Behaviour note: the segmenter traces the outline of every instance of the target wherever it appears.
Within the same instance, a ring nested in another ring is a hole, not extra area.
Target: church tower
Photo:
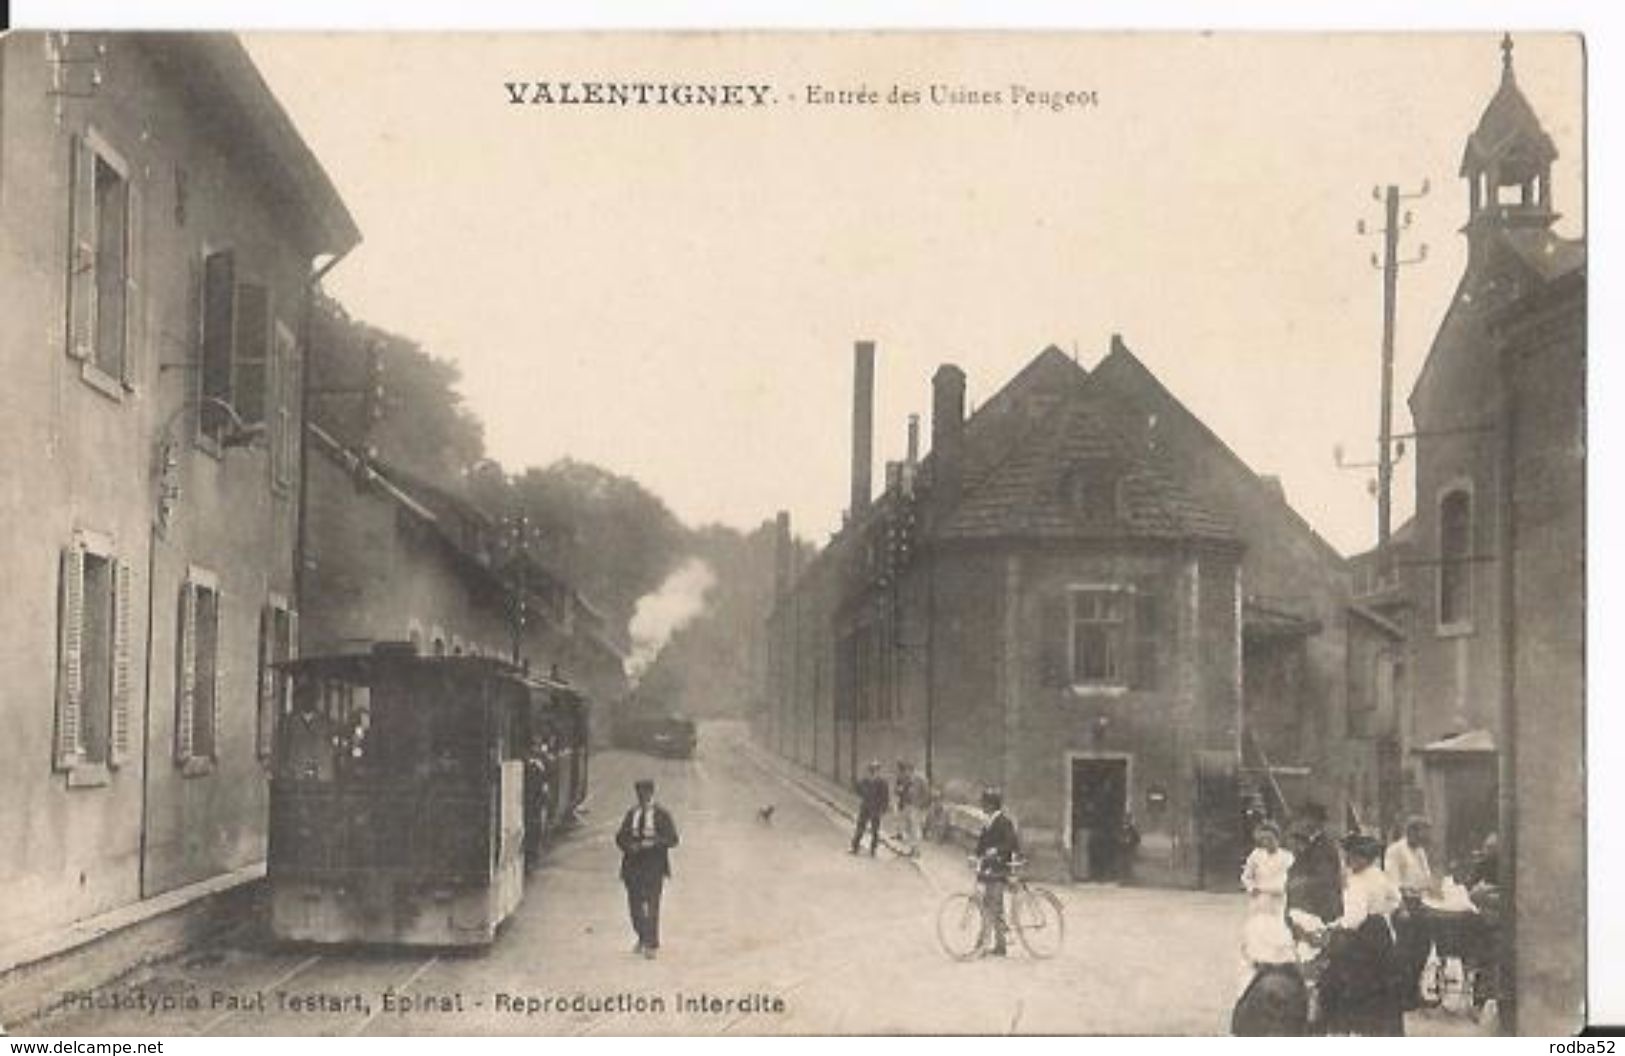
[[[1552,209],[1550,175],[1558,151],[1517,84],[1513,63],[1513,42],[1508,34],[1501,43],[1502,71],[1499,87],[1467,140],[1459,174],[1469,182],[1469,219],[1463,230],[1469,237],[1470,259],[1475,262],[1482,256],[1486,245],[1497,233],[1523,229],[1548,230],[1559,216]]]

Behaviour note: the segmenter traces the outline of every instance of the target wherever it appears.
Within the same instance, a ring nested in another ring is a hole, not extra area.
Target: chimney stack
[[[777,515],[775,526],[775,598],[781,600],[788,595],[792,576],[792,543],[789,512],[780,510]]]
[[[933,378],[932,449],[934,460],[934,487],[940,495],[956,496],[961,481],[966,377],[963,371],[953,364],[941,365]]]
[[[908,417],[907,440],[907,451],[906,464],[912,467],[918,463],[919,455],[919,415],[911,413]]]
[[[855,519],[869,507],[872,495],[872,455],[874,367],[875,345],[873,341],[857,341],[854,350],[854,387],[850,516]]]

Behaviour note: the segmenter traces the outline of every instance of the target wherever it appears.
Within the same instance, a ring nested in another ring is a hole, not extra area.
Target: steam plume
[[[627,675],[634,684],[641,679],[674,633],[705,610],[707,595],[718,580],[709,563],[691,556],[663,582],[659,589],[639,599],[629,628],[632,640],[632,651],[626,663]]]

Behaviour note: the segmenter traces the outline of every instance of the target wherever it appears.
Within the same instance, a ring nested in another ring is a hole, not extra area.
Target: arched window
[[[1444,493],[1439,503],[1438,623],[1441,628],[1466,628],[1472,623],[1472,494],[1466,487],[1456,487]]]

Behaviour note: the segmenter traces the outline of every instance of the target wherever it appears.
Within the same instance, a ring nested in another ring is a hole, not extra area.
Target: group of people
[[[880,838],[880,828],[895,799],[899,828],[895,836],[904,855],[913,856],[918,854],[926,812],[931,802],[930,788],[923,774],[908,760],[898,760],[893,782],[888,782],[882,772],[882,764],[875,759],[869,763],[866,776],[859,779],[854,786],[859,798],[859,809],[849,849],[851,854],[858,854],[866,832],[868,836],[870,856],[875,855]]]
[[[1312,802],[1302,810],[1293,850],[1282,846],[1281,830],[1271,821],[1259,822],[1254,831],[1255,847],[1243,866],[1241,881],[1250,901],[1242,948],[1250,975],[1231,1026],[1236,1034],[1291,1032],[1311,1026],[1298,939],[1322,955],[1308,958],[1317,964],[1315,1031],[1334,1034],[1395,1036],[1404,1034],[1404,1013],[1422,1005],[1422,976],[1434,944],[1433,914],[1423,901],[1439,895],[1445,878],[1434,871],[1428,853],[1430,826],[1425,818],[1411,817],[1398,838],[1386,846],[1377,836],[1355,830],[1337,842],[1327,830],[1325,808]],[[1485,848],[1493,853],[1493,835]]]

